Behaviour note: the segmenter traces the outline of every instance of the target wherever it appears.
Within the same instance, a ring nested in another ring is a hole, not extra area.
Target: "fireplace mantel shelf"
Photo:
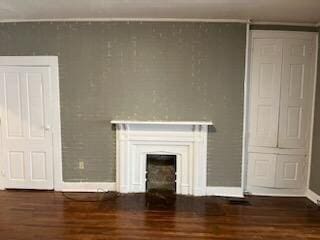
[[[204,125],[206,126],[213,125],[213,122],[209,121],[143,121],[125,120],[113,120],[112,119],[111,124],[125,124],[144,125]]]

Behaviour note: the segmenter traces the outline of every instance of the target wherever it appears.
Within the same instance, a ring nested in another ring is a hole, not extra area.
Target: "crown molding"
[[[221,19],[199,18],[61,18],[57,19],[4,19],[0,20],[0,23],[6,23],[41,22],[187,22],[220,23],[238,23],[258,25],[274,25],[295,26],[316,27],[320,27],[320,22],[316,23],[312,23],[290,22],[284,22],[262,21],[257,21],[249,19]]]
[[[250,20],[242,19],[219,19],[199,18],[69,18],[65,19],[6,19],[0,20],[0,23],[8,23],[31,22],[197,22],[228,23],[248,23],[249,21]]]

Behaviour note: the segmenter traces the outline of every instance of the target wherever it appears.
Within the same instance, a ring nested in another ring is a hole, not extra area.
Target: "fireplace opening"
[[[147,154],[146,175],[146,188],[147,192],[152,192],[156,191],[176,193],[176,155],[167,155],[151,154]]]

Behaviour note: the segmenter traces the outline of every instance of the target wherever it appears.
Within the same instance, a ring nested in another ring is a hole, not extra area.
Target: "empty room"
[[[320,0],[22,0],[0,0],[0,240],[191,239],[320,240],[320,67],[319,62]]]

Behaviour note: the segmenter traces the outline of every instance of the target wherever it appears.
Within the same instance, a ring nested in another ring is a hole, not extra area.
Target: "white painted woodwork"
[[[311,118],[313,77],[314,56],[315,52],[314,46],[312,40],[290,39],[286,39],[283,49],[282,76],[281,83],[280,119],[279,124],[279,139],[278,146],[281,148],[301,148],[306,149],[309,136]]]
[[[304,155],[279,155],[278,154],[277,159],[275,186],[277,188],[284,188],[288,189],[293,188],[299,188],[303,187],[303,184],[305,184],[305,180],[306,178],[304,173],[306,169],[306,156]]]
[[[311,190],[312,189],[308,189],[306,193],[306,197],[316,204],[318,205],[320,200],[320,195],[319,195]]]
[[[2,137],[2,155],[4,166],[5,184],[5,188],[40,189],[53,189],[53,165],[52,152],[53,150],[52,133],[50,129],[50,120],[51,116],[50,109],[50,89],[49,67],[7,66],[0,66],[0,105]]]
[[[211,121],[143,121],[125,120],[113,120],[112,119],[111,124],[125,124],[144,125],[148,124],[157,125],[205,125],[210,126],[208,125],[213,125],[213,122]]]
[[[275,154],[250,153],[249,153],[248,156],[249,160],[248,165],[249,172],[248,170],[248,184],[252,185],[253,186],[270,187],[274,187],[275,185],[275,178],[276,172],[275,172],[277,160],[277,155]]]
[[[255,153],[280,154],[299,155],[306,155],[308,154],[308,150],[307,149],[297,148],[276,148],[278,147],[272,148],[266,147],[252,146],[248,146],[248,152]]]
[[[112,121],[110,122],[117,125],[117,147],[116,182],[117,190],[124,193],[131,192],[146,192],[145,178],[146,168],[146,160],[147,154],[163,154],[176,155],[177,166],[176,169],[176,190],[178,194],[201,195],[206,195],[207,159],[207,137],[208,125],[213,124],[210,122],[162,122]]]
[[[247,191],[259,194],[263,193],[279,195],[293,194],[299,195],[305,191],[307,183],[308,165],[311,131],[314,91],[316,56],[316,33],[273,31],[259,31],[252,31],[251,39],[252,45],[250,71],[250,80],[248,122],[249,127],[248,152],[248,162]]]
[[[249,130],[250,134],[249,145],[258,146],[273,147],[277,147],[279,112],[280,88],[281,73],[282,51],[282,41],[278,39],[256,39],[254,38],[252,42],[253,47],[252,54],[251,90],[250,99],[250,109],[249,113],[250,117]]]
[[[295,188],[301,188],[305,182],[305,175],[303,175],[306,165],[306,155],[290,155],[276,154],[254,153],[249,153],[248,158],[249,156],[249,177],[248,184],[252,186],[272,188],[282,188],[286,189]]]

